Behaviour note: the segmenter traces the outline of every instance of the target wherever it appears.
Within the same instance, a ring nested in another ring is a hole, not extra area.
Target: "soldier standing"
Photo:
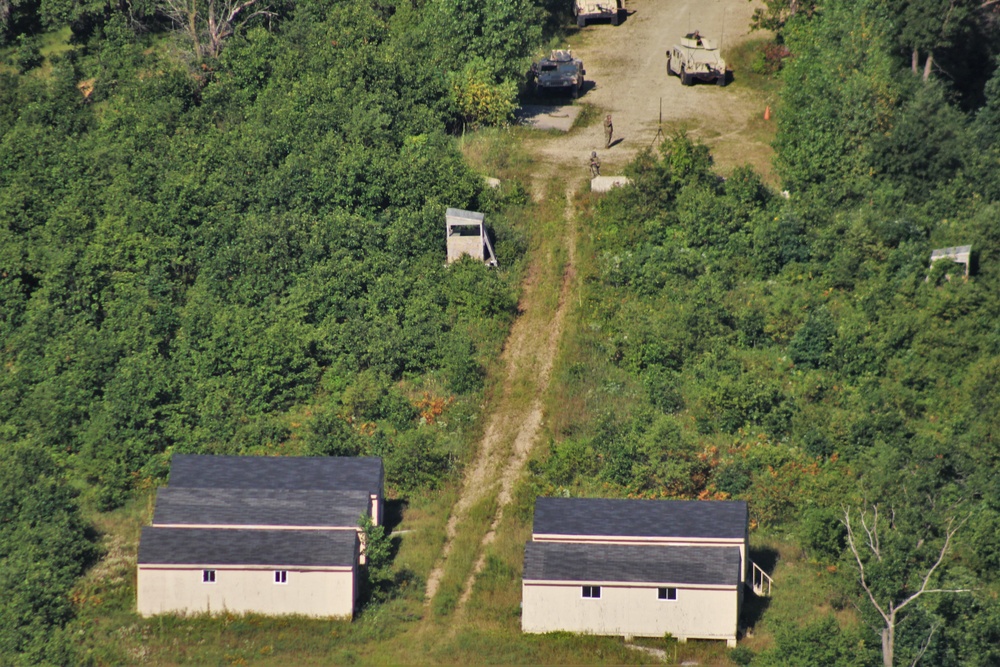
[[[590,162],[590,167],[592,178],[600,175],[600,171],[601,163],[597,155],[596,151],[592,151]]]
[[[612,118],[609,113],[604,120],[604,128],[606,139],[606,148],[610,148],[611,143],[613,134],[613,129]]]

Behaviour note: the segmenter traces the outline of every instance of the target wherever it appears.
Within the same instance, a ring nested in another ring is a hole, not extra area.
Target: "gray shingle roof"
[[[169,487],[268,489],[326,490],[362,490],[371,493],[382,493],[383,463],[379,457],[299,457],[231,456],[176,454],[172,459]]]
[[[153,524],[302,526],[357,527],[361,515],[368,513],[370,497],[368,492],[360,490],[332,491],[269,489],[232,489],[165,487],[158,491]]]
[[[355,561],[357,535],[354,531],[209,529],[143,527],[138,554],[138,564],[143,565],[163,564],[190,565],[245,565],[282,566],[352,566]]]
[[[702,585],[737,585],[740,580],[741,557],[738,547],[692,547],[661,545],[619,545],[542,542],[530,542],[526,545],[523,580],[528,581],[535,580],[648,583]]]
[[[747,504],[742,501],[700,501],[585,498],[536,498],[533,529],[534,534],[652,537],[675,537],[728,539],[745,537],[748,524]]]

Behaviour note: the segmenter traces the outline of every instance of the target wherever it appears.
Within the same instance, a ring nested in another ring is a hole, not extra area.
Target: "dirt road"
[[[605,152],[603,131],[600,122],[566,137],[557,137],[540,147],[540,156],[549,162],[581,164],[592,150],[598,150],[605,164],[623,165],[656,138],[662,102],[663,127],[666,132],[682,127],[711,146],[718,162],[725,164],[742,162],[740,155],[755,163],[758,155],[770,156],[768,146],[747,146],[746,128],[763,110],[760,99],[747,89],[732,85],[722,88],[707,83],[684,87],[677,78],[666,75],[666,50],[683,35],[696,29],[704,35],[720,41],[723,52],[748,38],[749,24],[755,5],[745,0],[624,0],[628,18],[619,27],[597,24],[586,27],[577,37],[568,40],[575,54],[584,61],[588,88],[580,100],[613,114],[615,137],[623,140]],[[738,142],[725,141],[735,134],[743,135]]]
[[[505,373],[500,389],[485,410],[489,420],[473,461],[469,464],[460,494],[447,524],[443,552],[427,581],[426,599],[432,602],[447,575],[458,587],[457,612],[464,607],[493,537],[543,424],[542,399],[546,393],[568,306],[577,287],[575,264],[576,235],[572,194],[584,185],[586,156],[598,149],[609,175],[650,144],[658,133],[661,98],[664,131],[684,127],[711,146],[724,163],[726,150],[741,155],[747,141],[745,129],[761,100],[743,88],[708,85],[682,86],[677,78],[666,76],[665,49],[683,34],[695,29],[722,41],[723,49],[745,38],[753,6],[745,0],[626,0],[627,19],[620,26],[590,25],[569,43],[585,64],[589,86],[582,100],[614,115],[616,145],[606,151],[601,123],[563,135],[529,142],[537,162],[531,190],[539,201],[553,182],[566,189],[565,223],[561,235],[533,251],[519,307],[520,314],[512,329],[502,357]],[[483,532],[473,559],[468,565],[451,563],[457,537],[477,525],[471,517],[474,508],[495,498],[488,530]],[[570,179],[560,179],[559,174],[574,174]],[[768,155],[766,145],[758,153]]]

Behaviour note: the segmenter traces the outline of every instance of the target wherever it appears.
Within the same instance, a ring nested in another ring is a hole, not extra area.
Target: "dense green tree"
[[[0,448],[0,510],[4,518],[0,523],[0,581],[5,593],[0,599],[0,663],[29,665],[47,663],[72,664],[74,660],[60,629],[74,614],[69,594],[76,579],[96,556],[95,545],[81,516],[74,495],[61,470],[45,450],[25,444]]]

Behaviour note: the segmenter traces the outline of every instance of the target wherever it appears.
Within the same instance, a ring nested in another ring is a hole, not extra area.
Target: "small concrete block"
[[[500,187],[501,183],[500,179],[495,178],[491,177],[485,177],[485,180],[487,187],[495,189]]]
[[[591,181],[591,190],[594,192],[608,192],[613,188],[631,184],[631,179],[624,176],[596,176]]]

